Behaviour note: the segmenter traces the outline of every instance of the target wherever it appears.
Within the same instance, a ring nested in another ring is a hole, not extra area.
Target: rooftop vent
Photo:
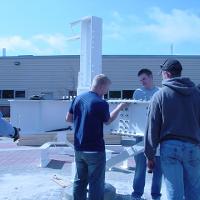
[[[3,48],[2,51],[2,56],[5,57],[6,57],[6,48]]]

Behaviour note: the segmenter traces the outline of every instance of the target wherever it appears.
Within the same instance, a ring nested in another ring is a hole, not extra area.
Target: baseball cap
[[[182,66],[180,62],[178,60],[174,59],[168,59],[161,65],[160,66],[162,71],[166,71],[174,73],[172,72],[181,72],[182,70]]]

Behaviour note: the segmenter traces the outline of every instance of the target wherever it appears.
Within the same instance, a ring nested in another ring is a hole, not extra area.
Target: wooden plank
[[[104,136],[105,144],[109,145],[113,144],[114,145],[120,145],[121,143],[121,139],[123,138],[119,135],[112,135],[109,133],[105,133]],[[67,133],[67,138],[69,142],[73,144],[74,142],[74,134],[72,133],[68,134]]]
[[[72,182],[67,180],[64,181],[64,180],[56,175],[55,174],[52,178],[53,183],[54,182],[63,188],[69,187],[72,186]]]
[[[50,142],[57,141],[57,133],[42,133],[44,134],[39,133],[41,134],[36,134],[24,135],[20,136],[20,138],[18,144],[20,146],[40,146],[47,142]]]
[[[18,145],[21,146],[40,146],[47,142],[53,142],[57,141],[57,132],[48,133],[50,132],[46,133],[43,133],[26,135],[22,135],[19,140]],[[119,135],[104,134],[104,136],[105,144],[109,145],[111,144],[116,145],[120,145],[121,143],[121,136]],[[74,134],[72,133],[67,133],[66,136],[68,141],[73,144],[74,142]]]

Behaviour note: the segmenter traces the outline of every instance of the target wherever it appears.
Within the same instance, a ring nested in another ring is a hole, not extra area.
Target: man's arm
[[[73,116],[74,110],[73,112],[73,107],[75,100],[75,98],[71,103],[69,109],[69,110],[65,118],[66,121],[72,123],[73,123]]]
[[[128,107],[129,103],[121,103],[110,113],[110,117],[108,121],[104,123],[107,125],[108,125],[114,121],[117,117],[120,111],[124,108]]]
[[[66,121],[72,123],[73,123],[73,114],[69,112],[68,112],[66,116]]]
[[[145,149],[144,151],[146,156],[148,160],[153,161],[155,156],[157,147],[159,143],[161,127],[162,123],[162,116],[160,108],[159,99],[158,100],[159,95],[155,95],[150,103],[148,115],[147,122],[147,126],[146,128],[144,142],[145,140]]]

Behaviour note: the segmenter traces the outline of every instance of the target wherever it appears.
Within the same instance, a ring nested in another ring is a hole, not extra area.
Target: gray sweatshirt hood
[[[178,93],[182,94],[183,95],[189,95],[193,94],[193,92],[197,90],[197,88],[193,82],[188,78],[184,77],[175,77],[175,78],[164,80],[163,79],[162,84],[164,87],[168,87],[172,89]]]

